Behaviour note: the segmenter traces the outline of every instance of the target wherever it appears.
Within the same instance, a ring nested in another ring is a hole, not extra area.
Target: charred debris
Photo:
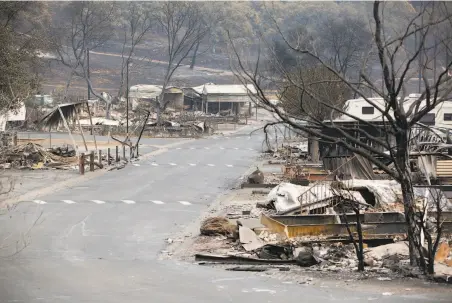
[[[307,146],[308,139],[301,136],[295,136],[278,146],[263,152],[260,166],[246,178],[231,204],[203,223],[198,241],[203,243],[202,249],[196,250],[195,259],[201,264],[224,265],[230,270],[264,271],[270,268],[279,268],[285,264],[284,271],[294,267],[302,267],[310,271],[352,273],[364,272],[389,281],[395,277],[424,277],[417,269],[409,266],[409,259],[406,228],[400,185],[357,155],[330,157],[324,157],[322,161],[313,161]],[[452,271],[451,237],[452,231],[452,186],[450,182],[452,161],[447,154],[421,155],[413,153],[411,162],[417,182],[414,186],[417,204],[423,212],[430,235],[438,228],[437,220],[441,217],[441,233],[435,257],[435,280],[450,283]],[[221,228],[206,231],[209,227],[206,222],[221,224]],[[426,182],[425,171],[429,171],[431,183]],[[230,268],[231,263],[238,266]]]

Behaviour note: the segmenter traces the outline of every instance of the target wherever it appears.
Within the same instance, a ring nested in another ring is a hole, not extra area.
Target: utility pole
[[[90,63],[89,52],[89,48],[86,49],[87,55],[86,53],[87,57],[87,70],[88,82],[90,78]],[[90,100],[90,92],[89,83],[88,86],[88,100]]]
[[[417,37],[416,42],[418,42],[417,49],[419,49],[419,59],[418,57],[419,63],[419,69],[418,74],[419,72],[418,79],[418,93],[421,94],[422,80],[421,80],[423,72],[423,52],[425,49],[425,45],[426,41],[425,36],[423,39],[424,30],[423,25],[424,27],[424,13],[423,11],[421,18],[421,31],[415,33],[415,37]],[[424,10],[424,6],[422,1],[421,4],[421,10]],[[419,38],[418,36],[419,33]]]
[[[129,60],[127,60],[126,73],[126,134],[130,133],[129,132]]]

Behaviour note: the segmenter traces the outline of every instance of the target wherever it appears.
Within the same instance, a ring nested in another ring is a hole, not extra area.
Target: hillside
[[[329,61],[334,57],[333,48],[349,46],[356,44],[352,60],[368,51],[368,44],[372,34],[368,27],[371,16],[371,4],[364,2],[280,2],[268,3],[234,2],[202,2],[194,4],[202,13],[203,22],[210,25],[208,33],[200,42],[197,48],[196,64],[193,70],[188,68],[192,60],[193,51],[182,61],[183,65],[175,73],[168,84],[180,86],[196,86],[207,82],[222,83],[232,83],[237,82],[231,72],[227,46],[229,33],[240,48],[246,48],[250,60],[256,59],[258,45],[263,44],[272,47],[284,46],[276,51],[276,56],[286,64],[292,65],[297,60],[283,44],[273,22],[278,22],[282,33],[293,33],[301,31],[303,36],[314,37],[314,44],[318,44],[324,58]],[[122,53],[124,46],[124,27],[133,13],[127,11],[128,4],[107,3],[101,3],[107,8],[114,6],[115,16],[107,26],[112,35],[92,50],[90,60],[91,79],[96,90],[117,92],[120,86],[121,76]],[[167,60],[168,38],[159,26],[154,26],[144,36],[141,42],[135,46],[133,62],[129,76],[129,84],[162,84]],[[56,62],[50,62],[42,71],[43,76],[42,91],[46,93],[64,87],[69,76],[69,68]],[[386,26],[394,30],[403,28],[403,19],[413,13],[413,6],[408,2],[403,1],[396,3],[388,3],[388,21]],[[61,32],[60,25],[71,18],[71,11],[66,9],[73,3],[51,2],[48,6],[51,24]],[[84,94],[86,90],[85,80],[74,77],[70,89],[73,94]],[[136,2],[141,14],[148,14],[157,3],[151,2]],[[130,43],[125,44],[126,54],[130,47]],[[352,62],[351,66],[357,65]]]

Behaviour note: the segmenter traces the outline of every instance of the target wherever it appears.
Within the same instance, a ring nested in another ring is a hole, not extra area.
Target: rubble
[[[231,255],[223,256],[225,255],[205,254],[195,254],[195,261],[207,262],[225,264],[260,264],[264,265],[275,264],[296,264],[295,260],[279,259],[264,259],[242,256],[235,255]]]
[[[391,256],[397,255],[406,257],[409,256],[408,243],[404,241],[400,241],[400,242],[385,245],[377,246],[379,247],[370,248],[368,252],[366,253],[365,251],[365,256],[369,257],[375,260],[381,260],[386,259]]]
[[[238,237],[223,238],[220,249],[203,250],[221,255],[196,254],[196,260],[206,262],[242,265],[231,270],[260,271],[269,266],[277,264],[288,264],[303,267],[304,271],[334,272],[340,275],[344,272],[348,274],[358,271],[358,260],[352,240],[356,240],[358,218],[363,231],[365,273],[359,275],[363,280],[373,276],[381,281],[391,281],[399,277],[419,277],[422,273],[409,265],[409,259],[405,220],[400,185],[395,180],[370,180],[360,179],[346,180],[332,172],[326,171],[316,163],[306,163],[301,161],[295,145],[290,144],[271,155],[284,160],[283,175],[279,172],[278,167],[262,165],[248,177],[247,182],[256,186],[242,186],[243,193],[247,192],[247,198],[232,199],[221,214],[233,214],[238,226]],[[440,245],[435,259],[442,271],[438,279],[449,281],[446,268],[452,265],[451,249],[448,243],[443,241]],[[434,197],[426,191],[426,188],[415,188],[415,195],[418,201],[432,202]],[[452,215],[446,212],[443,224],[443,236],[452,233]],[[450,205],[450,201],[444,200],[441,205]],[[429,209],[429,216],[434,217],[434,213]],[[256,267],[255,264],[262,264],[266,267]],[[264,190],[274,184],[270,191]],[[374,176],[380,177],[379,173],[375,171]],[[242,267],[245,263],[253,266]],[[297,180],[294,176],[303,177]]]
[[[75,152],[72,147],[68,146],[62,148],[52,149],[44,149],[41,145],[32,143],[27,143],[19,145],[6,147],[1,150],[0,165],[4,168],[21,168],[40,169],[47,168],[68,169],[72,169],[72,165],[78,160],[74,156]]]
[[[222,235],[229,236],[236,232],[237,227],[233,224],[227,219],[223,217],[212,217],[204,220],[201,225],[200,230],[201,235],[211,236]]]
[[[248,176],[248,183],[251,184],[263,184],[264,182],[264,174],[257,168],[255,171]]]
[[[225,270],[229,271],[239,271],[256,272],[263,272],[268,270],[269,269],[268,267],[250,266],[246,267],[242,266],[243,267],[238,267],[228,268]]]
[[[239,236],[240,242],[243,246],[246,251],[253,251],[263,246],[264,245],[262,242],[255,233],[254,231],[249,228],[245,226],[240,226],[239,229]]]
[[[438,247],[435,257],[435,262],[444,263],[445,263],[449,255],[451,250],[449,246],[446,242],[441,242]]]
[[[318,256],[315,256],[314,251],[312,247],[304,246],[295,249],[294,252],[295,259],[298,265],[302,266],[303,267],[307,267],[312,266],[317,264],[321,261]]]
[[[329,206],[332,199],[336,199],[336,198],[352,200],[363,205],[369,206],[359,192],[355,191],[349,191],[335,188],[329,185],[323,184],[312,186],[303,186],[285,182],[283,182],[271,190],[264,203],[258,203],[258,207],[262,207],[275,209],[278,214],[287,214],[295,210],[302,211],[302,206],[306,206],[307,209],[311,210],[319,208],[324,208]]]
[[[260,259],[264,259],[268,260],[271,259],[290,260],[294,260],[293,255],[293,251],[292,247],[288,245],[283,245],[267,244],[257,250],[257,255]]]

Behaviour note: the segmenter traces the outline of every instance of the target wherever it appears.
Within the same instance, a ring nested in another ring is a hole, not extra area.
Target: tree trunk
[[[364,271],[364,253],[363,249],[364,249],[363,241],[362,228],[360,218],[359,207],[355,208],[356,221],[358,238],[358,249],[356,252],[358,260],[358,271]]]
[[[309,148],[311,159],[311,161],[316,163],[317,162],[319,161],[319,143],[317,138],[311,136],[309,139]]]
[[[428,253],[427,260],[428,258],[427,265],[427,273],[431,275],[435,274],[434,273],[434,261],[436,253],[436,251],[433,247],[433,243],[432,238],[429,232],[426,232],[425,235],[427,242]]]
[[[201,41],[198,41],[195,47],[191,62],[190,67],[190,69],[194,69],[195,64],[196,60],[197,53],[199,48],[200,42]]]
[[[411,176],[411,172],[409,164],[409,144],[408,136],[409,132],[407,128],[400,128],[398,133],[396,136],[396,144],[397,148],[395,161],[400,173],[399,182],[401,186],[404,211],[407,227],[407,233],[409,244],[410,264],[414,267],[417,263],[417,259],[419,256],[419,266],[422,271],[425,272],[426,266],[425,260],[423,256],[423,248],[420,239],[421,230],[419,224],[417,223],[415,209],[415,200]]]

